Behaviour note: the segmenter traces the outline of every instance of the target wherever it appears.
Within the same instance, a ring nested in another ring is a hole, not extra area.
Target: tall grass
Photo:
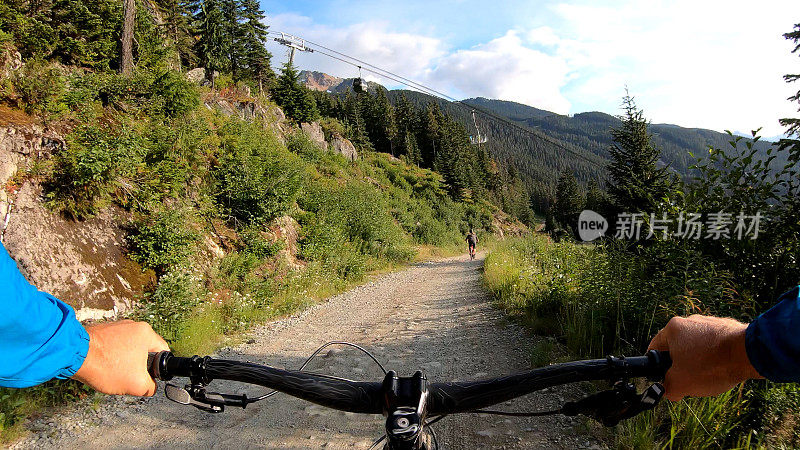
[[[501,243],[486,259],[484,283],[493,294],[498,305],[538,334],[553,336],[575,357],[598,357],[607,354],[642,354],[654,334],[674,315],[696,313],[747,316],[754,313],[746,299],[738,298],[730,287],[730,276],[702,257],[675,247],[665,248],[655,245],[637,254],[610,246],[553,243],[543,235]],[[711,398],[666,402],[657,410],[621,424],[612,432],[610,442],[614,447],[629,449],[660,448],[748,448],[762,446],[796,447],[800,441],[794,427],[798,401],[798,390],[792,386],[778,386],[751,381],[725,394]]]

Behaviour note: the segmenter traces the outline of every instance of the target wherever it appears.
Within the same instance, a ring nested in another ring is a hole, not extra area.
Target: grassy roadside
[[[685,301],[670,288],[671,278],[657,279],[648,276],[640,261],[628,254],[606,247],[568,243],[554,243],[541,234],[529,238],[509,240],[498,245],[485,261],[484,283],[493,294],[497,305],[537,334],[550,337],[534,349],[531,359],[534,365],[550,364],[563,350],[573,359],[611,354],[638,354],[643,352],[650,337],[675,313],[681,313],[681,301]],[[665,401],[655,412],[643,414],[612,429],[592,428],[614,448],[628,449],[675,448],[795,448],[797,443],[795,420],[798,393],[792,385],[779,386],[761,382],[748,382],[720,396],[704,399],[689,399],[674,403]],[[718,282],[712,273],[707,273],[703,284],[712,285]],[[684,277],[688,287],[697,286],[698,282]]]

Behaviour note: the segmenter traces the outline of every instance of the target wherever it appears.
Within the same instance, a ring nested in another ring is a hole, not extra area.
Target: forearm
[[[0,386],[11,387],[27,387],[42,383],[53,378],[67,378],[73,376],[82,364],[89,348],[89,335],[76,318],[72,308],[54,297],[39,291],[27,282],[19,272],[15,263],[0,245],[0,305],[2,309],[0,316]]]
[[[753,321],[747,328],[745,338],[745,345],[748,359],[759,373],[771,381],[780,382],[800,382],[800,306],[799,289],[797,287],[782,295],[776,305]]]

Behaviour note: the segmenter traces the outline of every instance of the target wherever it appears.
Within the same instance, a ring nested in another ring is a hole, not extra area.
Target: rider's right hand
[[[701,397],[716,395],[727,391],[741,382],[753,378],[762,378],[749,361],[745,347],[745,333],[747,325],[733,319],[696,315],[685,318],[676,316],[670,320],[665,328],[660,331],[650,343],[649,348],[662,351],[669,351],[672,359],[672,365],[664,380],[665,394],[666,398],[676,401],[688,396]]]
[[[156,384],[148,372],[147,364],[148,352],[156,352],[169,349],[167,344],[147,323],[124,320],[116,322],[85,327],[90,337],[88,354],[81,367],[73,377],[99,391],[108,394],[123,394],[141,396],[152,396],[156,390]]]

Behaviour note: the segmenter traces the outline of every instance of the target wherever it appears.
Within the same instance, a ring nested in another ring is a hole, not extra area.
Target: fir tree
[[[242,5],[240,0],[219,0],[221,7],[223,19],[222,34],[222,39],[225,44],[224,48],[225,52],[226,67],[229,70],[234,81],[239,81],[241,73],[242,57],[244,53],[243,44],[243,28],[241,23],[242,15]]]
[[[612,161],[608,167],[609,176],[608,189],[617,207],[630,212],[650,212],[669,190],[669,179],[665,168],[657,168],[657,162],[660,156],[660,150],[653,145],[651,136],[648,131],[648,123],[630,95],[626,95],[623,99],[624,115],[619,118],[623,121],[620,127],[611,131],[614,143],[609,150]]]
[[[270,66],[271,55],[265,48],[268,27],[263,22],[265,16],[257,0],[242,0],[242,31],[241,35],[242,43],[241,48],[243,53],[241,60],[246,72],[246,77],[253,81],[259,88],[259,92],[263,92],[264,86],[274,80],[274,74]]]
[[[385,91],[382,89],[378,89],[375,95],[364,94],[363,97],[367,104],[368,118],[367,128],[370,139],[376,150],[389,153],[394,154],[394,141],[397,135],[397,128],[395,120],[394,109],[389,101]]]
[[[276,102],[283,110],[286,115],[297,123],[309,123],[318,119],[319,115],[313,95],[304,87],[298,82],[299,76],[297,70],[288,62],[284,65],[281,76],[278,79],[275,87],[272,92],[273,98]]]
[[[362,95],[354,95],[349,92],[345,96],[343,108],[343,118],[348,126],[348,137],[355,146],[361,150],[372,150],[373,148],[367,134],[363,111],[363,105],[361,99]]]
[[[194,32],[191,21],[192,16],[200,5],[190,1],[180,0],[160,0],[159,5],[164,12],[164,22],[162,26],[164,34],[174,50],[176,59],[175,63],[177,69],[184,67],[193,67],[197,62],[197,56],[194,49]]]
[[[406,131],[403,143],[403,148],[405,152],[406,159],[410,164],[414,164],[419,166],[422,162],[421,153],[414,134],[410,131]]]
[[[579,186],[573,173],[568,170],[564,170],[558,178],[556,199],[553,212],[554,218],[565,228],[573,231],[573,234],[577,229],[578,216],[585,205],[585,197]]]
[[[800,118],[784,118],[780,120],[780,124],[787,127],[786,135],[790,137],[800,137]],[[792,41],[795,45],[791,53],[796,53],[800,52],[800,23],[794,25],[794,30],[783,35],[786,39]],[[800,74],[784,74],[784,79],[788,84],[800,80]],[[788,98],[789,101],[800,104],[800,90],[796,94]],[[790,145],[798,145],[797,141],[791,142],[791,140],[786,140],[787,142],[783,142],[781,143],[784,147]]]
[[[200,5],[200,7],[195,17],[195,21],[199,36],[197,43],[197,52],[202,66],[205,70],[206,79],[210,81],[213,89],[214,85],[214,72],[223,70],[225,67],[227,51],[227,46],[224,40],[225,31],[223,22],[224,18],[221,6],[219,0],[204,0]]]

